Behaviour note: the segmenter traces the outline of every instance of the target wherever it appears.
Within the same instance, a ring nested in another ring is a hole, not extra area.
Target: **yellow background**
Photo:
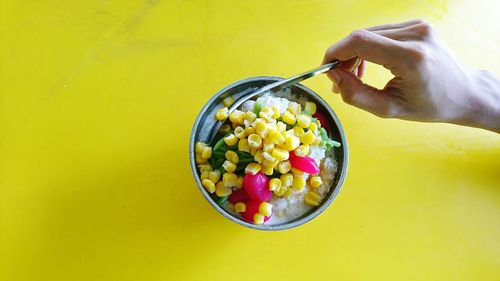
[[[213,93],[234,81],[257,75],[289,76],[319,65],[325,49],[354,29],[422,17],[432,22],[450,47],[468,64],[500,74],[499,1],[162,1],[1,1],[0,15],[0,279],[10,280],[281,280],[500,280],[500,136],[486,131],[443,124],[429,124],[381,119],[349,106],[332,94],[326,77],[317,77],[304,83],[323,96],[340,116],[350,144],[350,164],[346,182],[339,196],[325,213],[306,225],[287,231],[261,232],[243,228],[222,217],[203,199],[192,177],[188,160],[188,138],[197,113]],[[365,80],[381,87],[390,75],[371,64]]]

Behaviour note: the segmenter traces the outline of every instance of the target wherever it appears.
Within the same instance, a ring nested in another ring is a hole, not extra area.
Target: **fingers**
[[[357,68],[361,60],[358,58],[354,58],[349,60],[343,61],[337,66],[337,68],[346,69],[344,70],[352,71]]]
[[[362,60],[358,58],[354,58],[346,61],[342,61],[336,68],[337,69],[344,69],[353,73],[359,78],[364,74],[364,70],[366,63]]]
[[[357,71],[354,72],[354,73],[358,78],[362,78],[364,75],[366,68],[366,62],[362,60],[361,61],[358,67],[357,66]]]
[[[382,36],[390,38],[394,40],[401,41],[412,41],[421,40],[426,38],[430,36],[433,32],[432,26],[428,23],[420,23],[403,28],[393,29],[377,30],[373,32]]]
[[[373,31],[373,32],[377,34],[394,40],[401,41],[407,41],[419,39],[419,35],[409,28],[411,28],[412,27],[408,28],[396,29],[392,29]]]
[[[386,66],[390,69],[395,67],[397,68],[405,58],[403,42],[396,41],[367,30],[358,30],[353,32],[348,36],[330,47],[326,52],[322,63],[327,63],[336,59],[344,61],[357,58],[369,61]]]
[[[393,100],[396,98],[389,93],[364,84],[352,73],[343,69],[336,69],[327,73],[327,75],[334,83],[332,90],[337,92],[340,91],[343,100],[347,103],[372,113],[381,117],[395,117],[397,113],[397,103]]]
[[[424,23],[426,22],[420,19],[415,19],[417,20],[411,20],[406,22],[393,24],[387,24],[375,26],[368,28],[365,30],[373,31],[388,30],[392,29],[396,29],[403,28],[418,24]]]

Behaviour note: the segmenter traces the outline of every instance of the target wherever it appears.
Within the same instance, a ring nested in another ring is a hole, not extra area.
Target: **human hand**
[[[328,72],[328,76],[333,83],[332,91],[340,94],[345,102],[370,112],[380,117],[432,122],[445,122],[478,127],[500,132],[500,80],[490,73],[474,70],[459,60],[440,39],[432,26],[420,19],[402,23],[383,25],[355,31],[328,49],[324,55],[323,65],[337,59],[342,61],[338,68]],[[363,83],[360,79],[363,75],[367,61],[382,65],[388,69],[395,77],[389,81],[383,89],[377,89]]]

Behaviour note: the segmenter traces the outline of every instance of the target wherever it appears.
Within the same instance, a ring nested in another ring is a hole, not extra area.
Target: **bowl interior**
[[[338,169],[329,192],[321,204],[302,216],[291,221],[285,223],[273,225],[256,225],[248,223],[230,213],[216,203],[208,192],[202,187],[194,158],[194,146],[197,141],[209,142],[209,137],[210,129],[214,126],[216,121],[214,117],[216,110],[222,107],[222,100],[228,96],[232,96],[235,100],[248,93],[269,84],[283,79],[284,78],[263,76],[259,77],[250,78],[238,81],[224,88],[215,94],[206,104],[200,112],[195,122],[191,136],[189,149],[191,166],[194,177],[200,190],[211,205],[226,217],[237,223],[251,228],[263,230],[278,230],[291,228],[305,223],[320,214],[333,200],[338,193],[343,183],[347,170],[348,148],[344,132],[340,123],[337,117],[329,105],[318,95],[308,88],[300,84],[295,85],[290,88],[292,95],[308,97],[307,99],[316,103],[318,111],[324,114],[329,120],[331,131],[331,138],[336,141],[341,142],[341,147],[334,149],[335,158],[338,163]]]

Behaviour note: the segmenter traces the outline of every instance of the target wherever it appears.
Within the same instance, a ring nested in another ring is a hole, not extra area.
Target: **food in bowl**
[[[202,185],[205,189],[220,206],[233,215],[253,224],[267,224],[274,225],[288,222],[302,216],[321,203],[327,195],[331,187],[337,171],[337,162],[333,152],[336,147],[340,147],[340,143],[331,139],[330,129],[325,117],[321,112],[317,112],[316,104],[303,97],[297,98],[286,90],[276,93],[267,93],[254,100],[245,101],[240,107],[229,114],[228,108],[234,101],[232,97],[226,97],[213,118],[223,122],[212,148],[199,140],[195,145],[195,157]]]

